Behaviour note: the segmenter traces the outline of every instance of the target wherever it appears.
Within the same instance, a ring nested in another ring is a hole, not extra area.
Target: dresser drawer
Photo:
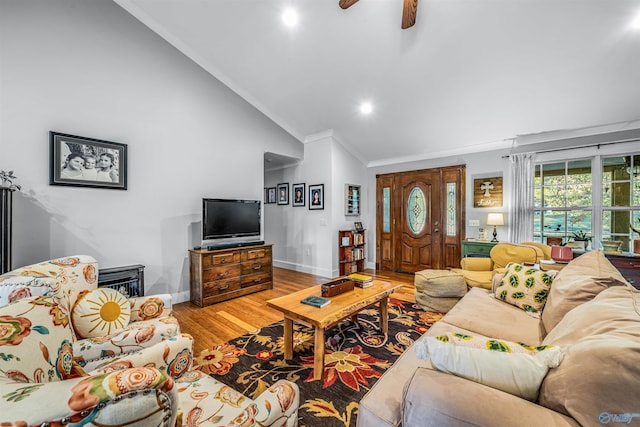
[[[203,288],[203,296],[204,298],[223,294],[240,289],[240,278],[232,278],[234,279],[222,280],[212,282],[204,283]]]
[[[611,258],[607,257],[614,266],[619,269],[638,269],[637,273],[640,274],[640,260],[632,259],[615,258]]]
[[[206,255],[202,257],[202,264],[205,269],[210,267],[223,265],[232,264],[240,262],[240,252],[229,251],[229,252]]]
[[[616,267],[625,279],[636,288],[640,289],[640,258],[632,257],[620,257],[613,255],[614,256],[605,254],[613,266]]]
[[[270,248],[258,248],[254,249],[248,249],[242,252],[241,262],[259,259],[269,257],[271,256],[271,252]]]
[[[262,258],[244,262],[241,265],[241,274],[244,275],[255,273],[264,272],[266,271],[269,272],[271,271],[271,257],[266,258]]]
[[[241,287],[244,288],[248,287],[262,284],[271,281],[271,276],[270,272],[263,272],[265,273],[252,274],[241,277]]]
[[[208,282],[219,280],[228,279],[240,276],[240,270],[241,272],[240,264],[234,264],[230,265],[225,265],[214,267],[202,271],[202,282]]]
[[[489,257],[491,249],[496,245],[490,242],[466,242],[466,241],[462,243],[462,256],[476,256]]]

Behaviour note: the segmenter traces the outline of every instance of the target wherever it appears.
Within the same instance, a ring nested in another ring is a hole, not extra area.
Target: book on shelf
[[[318,296],[309,296],[307,297],[306,297],[300,301],[301,303],[313,306],[319,308],[325,307],[327,305],[331,302],[330,299]]]

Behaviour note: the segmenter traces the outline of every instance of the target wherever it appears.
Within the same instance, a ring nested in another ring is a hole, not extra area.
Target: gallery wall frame
[[[127,145],[120,143],[92,138],[50,131],[50,185],[59,185],[127,190]]]
[[[305,207],[305,183],[296,183],[292,185],[292,206],[297,207]]]
[[[280,183],[278,184],[277,185],[277,204],[280,205],[288,205],[289,203],[289,183]]]
[[[309,210],[324,210],[324,184],[316,184],[314,185],[309,185]]]
[[[276,187],[270,187],[266,189],[267,191],[267,199],[266,203],[269,204],[275,204],[276,202]]]

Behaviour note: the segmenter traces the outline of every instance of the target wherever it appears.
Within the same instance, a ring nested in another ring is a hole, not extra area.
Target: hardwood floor
[[[274,289],[258,292],[202,308],[188,302],[173,305],[174,316],[180,321],[181,331],[194,336],[194,354],[228,341],[246,333],[263,327],[282,319],[282,314],[266,306],[267,300],[294,292],[309,287],[327,282],[329,279],[295,271],[273,267]],[[409,274],[386,272],[378,272],[366,269],[366,273],[380,279],[400,283],[404,285],[400,291],[392,294],[392,297],[414,302],[414,274]]]

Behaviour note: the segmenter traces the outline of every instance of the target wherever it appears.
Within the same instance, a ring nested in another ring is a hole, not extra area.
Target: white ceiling
[[[336,0],[115,0],[116,2],[302,142],[330,134],[369,166],[472,152],[511,146],[511,139],[517,135],[563,129],[571,129],[640,119],[640,30],[631,30],[631,22],[640,12],[640,0],[419,0],[416,26],[406,30],[400,29],[403,0],[362,0],[343,11]],[[299,12],[299,25],[293,30],[282,25],[281,15],[287,5]],[[363,118],[358,111],[358,104],[367,99],[374,105],[374,113]]]

